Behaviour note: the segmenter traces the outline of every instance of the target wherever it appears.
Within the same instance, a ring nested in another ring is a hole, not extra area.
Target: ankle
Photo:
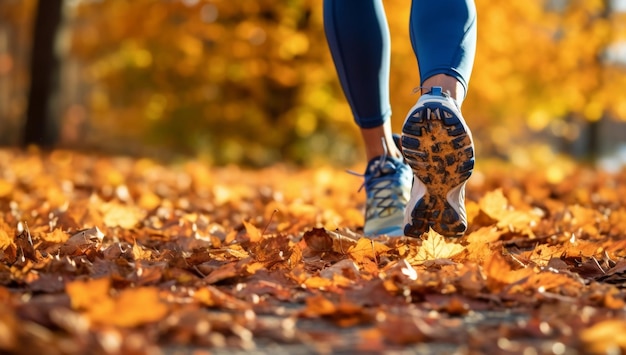
[[[393,139],[393,134],[392,136],[390,125],[381,126],[369,129],[361,129],[362,138],[364,142],[367,161],[370,161],[375,158],[385,155],[396,158],[400,158],[402,156],[400,151]]]
[[[456,78],[443,74],[437,74],[425,80],[422,86],[422,92],[427,93],[431,91],[433,87],[441,87],[443,93],[449,95],[452,99],[456,101],[459,106],[461,105],[466,93],[465,88]]]

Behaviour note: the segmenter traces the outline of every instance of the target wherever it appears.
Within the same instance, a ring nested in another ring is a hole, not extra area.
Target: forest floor
[[[292,354],[363,353],[552,354],[625,353],[626,345],[626,169],[611,173],[563,160],[539,168],[487,161],[478,166],[467,186],[467,208],[470,227],[464,238],[449,240],[432,231],[418,239],[381,237],[371,239],[361,236],[363,197],[360,178],[334,168],[301,169],[280,165],[255,171],[236,167],[212,167],[195,160],[168,164],[148,159],[91,155],[68,151],[53,152],[0,150],[0,352],[12,354],[218,354],[255,353]]]

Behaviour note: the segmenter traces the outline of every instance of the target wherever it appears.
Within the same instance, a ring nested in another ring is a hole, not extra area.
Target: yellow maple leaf
[[[442,259],[449,259],[465,251],[465,247],[457,243],[451,242],[447,242],[443,236],[435,231],[430,229],[418,251],[417,255],[407,260],[412,265],[418,265]]]

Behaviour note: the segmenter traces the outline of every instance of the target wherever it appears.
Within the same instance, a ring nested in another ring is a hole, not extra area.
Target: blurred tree
[[[122,151],[131,147],[149,147],[206,156],[216,163],[242,163],[264,166],[279,159],[305,163],[326,158],[342,163],[356,160],[360,138],[338,84],[324,38],[320,0],[132,0],[72,0],[64,4],[68,19],[61,34],[64,66],[62,124],[66,126],[82,124],[87,128],[72,130],[78,144],[91,144],[108,150],[115,147]],[[626,39],[625,13],[612,10],[605,0],[531,0],[494,3],[488,0],[476,0],[479,25],[478,54],[464,111],[474,132],[480,153],[495,152],[507,155],[513,143],[525,140],[524,132],[548,132],[569,141],[578,139],[583,122],[598,122],[601,117],[626,119],[625,67],[604,59],[607,46]],[[420,82],[407,31],[409,5],[406,1],[390,0],[385,2],[392,33],[392,105],[394,109],[394,126],[398,130],[405,112],[417,98],[410,93]],[[35,133],[44,126],[30,123]]]
[[[33,36],[30,70],[30,87],[23,140],[24,145],[34,144],[44,147],[52,147],[56,139],[56,130],[51,111],[51,101],[52,93],[56,91],[53,86],[58,70],[59,62],[55,52],[55,39],[61,24],[61,20],[63,0],[39,0],[37,6]]]

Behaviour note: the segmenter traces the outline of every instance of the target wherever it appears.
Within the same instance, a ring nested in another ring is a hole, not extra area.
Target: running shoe
[[[402,129],[402,152],[415,177],[404,220],[404,235],[419,238],[431,228],[445,237],[461,237],[467,229],[467,217],[465,207],[465,186],[474,169],[474,148],[471,132],[464,120],[457,104],[450,96],[442,92],[442,87],[433,87],[430,93],[422,95],[416,104],[409,112]]]
[[[365,223],[364,228],[364,235],[371,237],[379,235],[400,236],[404,235],[404,212],[410,196],[412,173],[410,167],[400,158],[395,158],[384,153],[383,156],[373,159],[369,162],[364,175],[364,185],[366,192]]]

